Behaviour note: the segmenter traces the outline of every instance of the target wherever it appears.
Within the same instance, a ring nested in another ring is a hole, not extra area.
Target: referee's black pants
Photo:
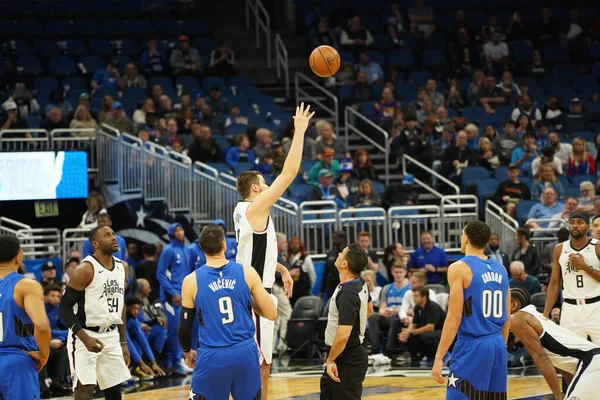
[[[362,386],[368,367],[368,354],[363,344],[350,349],[346,348],[335,361],[338,371],[339,383],[334,381],[327,375],[326,369],[321,378],[320,387],[321,389],[320,400],[360,400],[362,395]]]

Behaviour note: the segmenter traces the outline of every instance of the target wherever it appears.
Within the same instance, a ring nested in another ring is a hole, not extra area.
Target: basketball
[[[314,74],[320,77],[331,77],[339,70],[341,63],[340,56],[336,49],[330,46],[323,45],[314,49],[311,54],[309,60],[309,64]]]

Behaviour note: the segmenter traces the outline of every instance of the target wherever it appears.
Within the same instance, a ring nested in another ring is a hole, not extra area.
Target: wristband
[[[127,344],[127,341],[121,341],[120,344]]]

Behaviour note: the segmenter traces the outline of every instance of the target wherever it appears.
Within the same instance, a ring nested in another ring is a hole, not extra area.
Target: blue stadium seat
[[[564,63],[568,62],[568,55],[566,50],[564,47],[557,45],[551,45],[553,46],[548,46],[544,49],[543,53],[543,57],[544,61],[551,63]]]
[[[532,59],[533,50],[532,46],[526,45],[521,45],[513,47],[512,51],[514,60],[518,64],[524,64],[530,62]]]
[[[253,170],[255,166],[253,163],[247,162],[241,162],[234,168],[234,172],[235,176],[239,176],[242,173],[246,171]]]
[[[260,107],[264,105],[274,104],[274,100],[272,96],[263,94],[259,94],[261,95],[253,96],[251,98],[251,103],[256,104]]]
[[[83,78],[79,77],[67,77],[62,80],[62,84],[64,89],[69,91],[71,90],[75,90],[83,92],[83,91],[87,90],[87,86]]]
[[[21,67],[24,74],[29,74],[33,75],[38,74],[44,74],[44,70],[38,57],[36,56],[20,56],[17,61],[17,67]]]
[[[565,198],[570,197],[574,197],[579,198],[581,195],[579,187],[567,187],[569,188],[565,188],[564,193],[565,191]]]
[[[100,39],[94,39],[89,42],[89,48],[92,54],[97,56],[104,57],[108,57],[113,54],[114,49],[112,44],[108,40]]]
[[[499,117],[503,120],[505,120],[511,118],[512,112],[514,110],[514,106],[510,105],[503,105],[495,109],[495,116]]]
[[[163,89],[163,91],[174,91],[174,88],[171,79],[167,77],[155,77],[151,78],[148,85],[150,88],[157,84],[161,85]]]
[[[261,94],[260,89],[255,86],[251,85],[248,85],[248,86],[241,88],[241,94],[239,90],[238,93],[239,94],[246,96],[250,98]]]
[[[74,61],[71,57],[67,56],[57,56],[59,57],[54,57],[49,60],[49,69],[52,74],[60,76],[75,75],[77,74],[77,69]]]
[[[484,206],[486,199],[493,196],[498,186],[501,182],[497,179],[491,178],[486,178],[481,180],[477,184],[477,191],[479,198],[479,202],[480,206]]]
[[[600,112],[600,102],[593,102],[588,105],[588,111],[592,113],[595,112]]]
[[[87,47],[85,45],[82,40],[76,39],[67,39],[66,42],[65,55],[78,57],[87,55],[88,53]]]
[[[248,126],[244,124],[240,124],[234,123],[226,127],[226,135],[229,136],[235,136],[239,134],[246,133],[248,128]]]
[[[397,66],[403,68],[413,68],[415,65],[415,61],[413,53],[411,51],[404,49],[393,49],[389,54],[389,61],[390,65]]]
[[[568,86],[569,84],[569,77],[567,76],[558,75],[554,75],[552,76],[547,76],[544,80],[543,84],[544,88],[549,91],[554,88],[558,86]]]
[[[533,200],[522,200],[518,202],[516,206],[515,213],[517,220],[520,224],[524,224],[527,220],[527,216],[530,210],[535,204],[539,204],[539,201]]]
[[[74,34],[73,24],[71,21],[65,20],[48,20],[45,27],[47,35],[56,36],[65,36]]]
[[[339,90],[338,94],[339,100],[342,105],[345,105],[350,103],[351,99],[352,90],[354,86],[353,84],[345,84],[347,85],[343,85],[339,86]]]
[[[283,130],[288,122],[292,119],[292,115],[284,112],[285,113],[275,113],[270,116],[270,118],[271,122],[272,122],[279,127],[279,130],[283,131]]]
[[[480,116],[477,120],[479,121],[479,125],[480,127],[484,127],[488,125],[497,126],[502,126],[504,121],[506,118],[501,117],[496,115],[483,115],[485,116]]]
[[[194,90],[198,90],[199,86],[198,79],[194,77],[190,77],[182,76],[176,78],[176,85],[181,85],[184,92],[188,92]]]
[[[155,20],[155,26],[157,34],[161,37],[171,37],[169,38],[175,37],[182,32],[182,26],[175,20]]]
[[[56,56],[60,54],[60,50],[56,42],[51,40],[45,39],[40,39],[33,42],[33,50],[36,54],[49,57],[52,56]]]
[[[441,34],[437,34],[428,38],[425,42],[425,47],[428,49],[437,49],[442,50],[446,48],[446,41],[445,37]]]
[[[241,88],[251,85],[250,79],[248,77],[244,76],[232,76],[230,77],[229,78],[229,86],[234,87],[235,87],[239,90]]]
[[[264,114],[270,113],[273,114],[279,114],[284,112],[283,108],[279,105],[275,103],[261,103],[263,104],[258,104],[260,112]]]
[[[577,68],[575,65],[567,64],[559,64],[561,65],[556,65],[554,68],[554,74],[560,76],[564,77],[571,81],[574,79],[577,74]]]
[[[561,183],[564,189],[570,186],[570,184],[567,178],[563,175],[557,175],[556,177]]]
[[[0,30],[4,35],[9,36],[15,37],[21,33],[21,28],[17,21],[13,20],[1,20],[0,23]]]
[[[128,88],[124,90],[122,98],[125,99],[131,99],[129,100],[136,102],[134,103],[139,103],[145,100],[148,96],[147,92],[144,89],[140,88]]]
[[[530,177],[523,176],[519,176],[519,180],[523,183],[527,185],[530,190],[532,189],[533,183],[533,179]]]
[[[248,97],[244,95],[236,95],[238,96],[233,96],[228,98],[228,106],[229,108],[235,104],[240,105],[248,105],[250,101],[249,97]]]
[[[207,91],[207,92],[211,90],[213,86],[217,85],[220,86],[224,86],[224,82],[223,78],[214,76],[206,76],[208,77],[204,77],[202,85],[203,89]]]
[[[114,20],[106,20],[101,23],[102,29],[106,35],[113,37],[125,37],[129,32],[129,28],[126,20]]]
[[[466,191],[469,186],[477,184],[480,180],[489,178],[490,175],[488,170],[482,167],[468,167],[463,170],[461,174],[462,186],[462,190]]]
[[[374,193],[381,195],[383,195],[384,191],[385,191],[385,187],[383,183],[378,181],[372,181],[373,189]]]
[[[231,171],[229,166],[223,163],[211,163],[208,165],[215,169],[220,173],[224,173],[231,174]]]
[[[184,20],[181,25],[181,30],[188,35],[193,36],[199,36],[206,35],[208,32],[206,25],[201,21],[192,19],[193,20]]]
[[[474,107],[465,107],[462,112],[462,116],[466,118],[467,120],[472,121],[477,121],[481,118],[487,116],[487,114],[483,108],[478,106]]]
[[[377,50],[372,50],[368,52],[369,57],[371,62],[374,62],[378,64],[384,71],[386,68],[386,60],[385,55],[381,52]]]
[[[46,33],[46,30],[39,20],[20,20],[19,23],[22,35],[26,36],[35,37],[41,36]],[[35,7],[40,6],[38,2]]]
[[[41,89],[58,89],[59,87],[58,81],[53,77],[39,77],[41,78],[36,78],[34,82],[34,89],[38,90]]]
[[[600,60],[600,43],[593,43],[590,48],[589,52],[589,56],[596,61]]]
[[[296,197],[301,198],[304,200],[308,200],[312,191],[314,186],[306,184],[301,184],[295,186],[290,189],[290,194],[292,197]]]
[[[72,25],[73,33],[79,37],[84,36],[93,37],[97,36],[100,32],[100,28],[96,21],[88,19],[77,19],[72,21]]]
[[[417,88],[417,84],[412,82],[400,82],[396,83],[396,91],[398,94],[402,94],[408,92],[415,92],[416,94]],[[409,78],[410,80],[412,76],[412,72]]]
[[[592,91],[596,91],[598,87],[598,82],[597,78],[592,75],[578,75],[573,78],[573,86],[577,92],[586,92],[591,89]]]
[[[375,102],[369,102],[361,104],[361,114],[368,116],[373,112],[374,106],[377,103]]]
[[[579,137],[583,139],[587,142],[593,142],[595,135],[593,132],[589,131],[583,131],[579,132],[576,132],[571,134],[571,136],[575,137]]]
[[[379,34],[373,34],[373,40],[374,38],[373,46],[376,50],[385,51],[389,50],[393,47],[393,43],[391,39],[387,33],[383,33]]]
[[[581,183],[586,181],[590,181],[595,184],[596,180],[597,179],[595,175],[575,175],[572,180],[572,182],[570,186],[577,188],[578,188]]]
[[[96,71],[105,69],[106,65],[105,61],[99,56],[85,56],[80,59],[80,63],[84,66],[88,74],[94,74]]]
[[[118,99],[118,90],[112,87],[103,87],[96,89],[93,93],[93,98],[102,98],[106,95],[110,95],[111,96],[116,100]]]
[[[133,19],[128,22],[128,26],[130,31],[132,35],[137,36],[151,37],[151,35],[155,32],[155,28],[151,21],[146,19]]]
[[[26,123],[28,128],[31,129],[38,129],[40,126],[40,118],[35,116],[24,116],[23,119]]]
[[[129,39],[125,39],[127,40],[122,40],[116,44],[117,50],[118,53],[123,55],[136,56],[140,54],[140,49],[137,42],[133,40]]]
[[[374,33],[383,31],[383,22],[380,16],[370,15],[364,15],[362,16],[361,17],[361,21],[362,25],[366,27],[369,31]]]
[[[29,55],[33,53],[32,49],[26,41],[22,39],[18,39],[14,40],[10,40],[9,44],[14,55],[18,56]]]
[[[307,172],[309,172],[312,167],[319,161],[317,160],[306,160],[301,162],[301,167],[302,171]]]
[[[225,136],[216,134],[212,136],[221,148],[223,151],[225,155],[227,151],[232,145],[231,143]]]
[[[119,71],[122,74],[124,74],[125,69],[127,65],[128,64],[132,62],[132,60],[130,56],[126,55],[114,55],[110,57],[111,59],[117,62]]]
[[[374,83],[371,85],[372,91],[372,100],[377,100],[377,101],[382,98],[381,97],[382,93],[385,88],[385,85],[382,83]]]
[[[502,182],[508,179],[507,171],[507,167],[505,166],[500,166],[496,168],[494,172],[494,178]]]
[[[256,114],[252,114],[247,116],[249,125],[260,126],[268,122],[266,118],[262,115]]]
[[[351,63],[354,66],[356,63],[356,59],[352,53],[347,51],[341,51],[340,54],[340,58],[342,63],[347,62]]]
[[[216,48],[217,44],[215,40],[209,38],[205,38],[202,37],[195,39],[192,44],[192,46],[198,50],[201,54],[209,54]]]

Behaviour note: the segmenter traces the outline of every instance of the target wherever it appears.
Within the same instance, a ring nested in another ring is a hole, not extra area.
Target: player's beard
[[[581,239],[582,238],[587,236],[588,232],[588,230],[584,230],[586,231],[575,231],[579,233],[575,234],[574,234],[572,230],[570,233],[571,237],[577,240]]]

